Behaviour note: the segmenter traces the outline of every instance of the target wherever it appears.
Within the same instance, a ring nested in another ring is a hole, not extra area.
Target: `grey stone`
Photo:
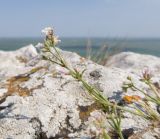
[[[106,114],[102,110],[98,110],[92,106],[94,102],[93,98],[87,93],[81,83],[77,81],[68,75],[68,71],[62,67],[56,65],[42,59],[34,47],[31,45],[15,51],[7,52],[0,51],[0,75],[4,75],[1,83],[0,84],[0,95],[9,94],[6,98],[0,105],[3,109],[0,110],[0,138],[26,139],[45,138],[57,137],[58,138],[68,137],[75,138],[90,138],[94,136],[93,134],[99,134],[99,128],[94,123],[96,115],[103,120],[104,125],[108,131],[110,128],[106,118]],[[111,98],[117,101],[125,94],[121,93],[121,95],[117,94],[122,91],[122,85],[128,75],[132,75],[137,84],[142,87],[147,87],[140,83],[135,79],[139,78],[138,74],[131,73],[131,70],[126,70],[127,63],[124,68],[116,65],[119,63],[105,67],[83,58],[75,53],[64,51],[58,49],[71,68],[75,68],[80,71],[86,70],[84,73],[84,79],[92,85],[101,90],[103,95],[107,98]],[[140,117],[126,113],[125,112],[125,117],[122,121],[122,129],[135,128],[137,132],[148,126],[149,122]],[[152,59],[156,60],[156,57],[148,56],[148,60]],[[81,110],[79,106],[86,107],[86,111]],[[130,90],[129,95],[136,94],[139,92],[131,92]],[[128,65],[134,65],[133,61]],[[160,80],[159,76],[157,76],[156,80]],[[141,61],[140,56],[139,57],[138,61]]]

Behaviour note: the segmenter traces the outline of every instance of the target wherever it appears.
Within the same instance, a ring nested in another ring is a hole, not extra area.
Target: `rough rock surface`
[[[155,56],[149,55],[139,54],[132,52],[124,52],[120,53],[111,57],[107,62],[106,65],[106,67],[116,67],[121,69],[126,70],[133,72],[138,72],[144,68],[148,68],[154,72],[160,72],[160,58]]]
[[[109,125],[105,118],[105,114],[100,110],[97,107],[92,98],[84,89],[81,83],[78,82],[68,75],[66,70],[56,65],[41,59],[34,46],[31,45],[12,52],[6,52],[0,51],[0,98],[0,138],[5,139],[41,139],[56,138],[54,139],[63,138],[78,138],[87,139],[93,137],[98,134],[100,127],[95,126],[95,120],[97,120],[97,115],[101,119],[103,124],[108,131]],[[75,53],[59,50],[69,65],[81,71],[85,68],[84,78],[91,84],[101,90],[105,97],[117,101],[124,95],[121,88],[123,83],[128,75],[132,75],[134,78],[138,78],[138,74],[134,74],[131,70],[123,70],[126,69],[137,69],[137,71],[146,65],[137,64],[136,61],[131,61],[137,56],[138,61],[144,61],[142,60],[148,61],[152,59],[156,64],[151,63],[153,68],[158,68],[158,62],[159,58],[148,56],[144,59],[143,55],[141,60],[141,55],[130,53],[124,54],[133,56],[127,64],[127,59],[123,57],[123,53],[116,59],[116,56],[107,63],[107,68],[94,63],[81,57]],[[142,131],[148,127],[149,122],[137,116],[126,113],[125,117],[122,121],[122,129],[129,129],[131,128],[136,132]],[[142,138],[147,139],[147,135],[144,134]],[[119,61],[121,56],[122,55],[122,61]],[[153,138],[154,136],[146,132]],[[7,96],[6,98],[2,99],[3,96]],[[139,83],[138,86],[144,86]],[[126,62],[122,62],[124,59]]]

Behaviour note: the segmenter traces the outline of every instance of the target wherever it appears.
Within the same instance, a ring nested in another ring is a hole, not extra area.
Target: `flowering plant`
[[[157,116],[152,109],[151,109],[145,106],[142,102],[141,106],[144,106],[148,109],[143,109],[146,111],[141,111],[143,110],[139,109],[136,107],[132,109],[126,108],[128,107],[123,107],[119,105],[116,103],[110,102],[106,97],[102,95],[102,92],[86,81],[83,76],[85,69],[80,71],[75,68],[70,67],[67,62],[63,57],[59,51],[55,46],[60,41],[57,36],[55,36],[53,32],[53,28],[48,27],[41,31],[46,34],[46,38],[44,42],[44,46],[46,51],[44,51],[43,56],[44,59],[49,61],[60,66],[61,67],[66,70],[68,70],[68,75],[72,76],[75,79],[82,84],[84,88],[89,94],[89,95],[91,95],[98,105],[99,103],[104,112],[106,112],[109,114],[109,118],[110,122],[109,122],[111,126],[116,132],[120,138],[120,139],[124,139],[123,136],[121,129],[121,112],[129,112],[136,115],[144,117],[144,118],[157,119]],[[138,89],[134,84],[131,77],[128,77],[128,79],[129,83],[125,84],[123,88],[126,92],[128,90],[126,89],[138,90]],[[125,98],[123,98],[129,102],[136,102],[141,100],[142,99],[138,96],[128,96]],[[105,130],[102,130],[103,136],[105,139],[109,139],[108,133],[103,131]],[[144,78],[146,79],[150,80],[149,76],[146,72]],[[51,55],[45,55],[46,52],[50,54]],[[151,98],[153,97],[151,96],[147,96]],[[149,110],[148,114],[147,111],[147,110]],[[146,94],[145,92],[142,93]],[[120,115],[119,113],[120,111]]]
[[[62,41],[57,38],[59,37],[55,35],[54,32],[53,28],[49,27],[47,27],[43,29],[42,32],[43,33],[46,35],[45,43],[44,44],[46,48],[49,47],[53,47],[55,46],[60,42]]]

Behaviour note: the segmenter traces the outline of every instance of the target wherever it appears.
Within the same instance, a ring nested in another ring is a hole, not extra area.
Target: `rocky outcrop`
[[[119,68],[125,70],[127,70],[131,72],[135,72],[135,73],[140,71],[146,67],[148,68],[155,73],[159,72],[160,70],[160,58],[155,56],[140,54],[135,53],[131,52],[124,52],[120,53],[111,57],[107,62],[106,65],[106,67],[114,67]]]
[[[99,117],[108,132],[110,127],[105,117],[105,113],[99,109],[98,105],[94,102],[92,97],[87,93],[81,84],[71,77],[65,69],[42,59],[34,47],[31,45],[12,52],[0,52],[0,98],[1,96],[0,105],[0,138],[7,139],[7,138],[16,139],[36,139],[81,138],[85,139],[93,137],[100,131],[100,125],[95,125],[95,122]],[[81,57],[75,53],[59,50],[65,59],[71,67],[81,71],[85,68],[84,78],[91,84],[102,91],[103,95],[113,101],[119,101],[122,97],[124,95],[121,88],[123,83],[128,75],[132,75],[134,78],[138,78],[138,74],[134,74],[131,70],[123,70],[131,67],[132,65],[132,69],[137,67],[137,71],[139,70],[139,66],[132,61],[135,57],[131,58],[131,62],[127,62],[124,57],[114,57],[107,63],[107,67],[104,67]],[[140,117],[126,113],[125,116],[122,120],[122,129],[125,131],[130,129],[134,132],[131,133],[141,132],[149,127],[149,122]],[[148,63],[152,58],[154,62],[159,59],[148,55],[148,59],[144,58]],[[125,55],[139,55],[138,61],[141,61],[140,55],[131,53]],[[153,65],[157,68],[158,63]],[[139,86],[142,86],[139,82]],[[142,138],[145,138],[145,134]]]

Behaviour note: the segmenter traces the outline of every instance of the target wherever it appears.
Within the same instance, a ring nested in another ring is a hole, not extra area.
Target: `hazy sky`
[[[79,36],[90,37],[94,36],[103,37],[160,37],[160,0],[0,0],[0,37],[39,36],[41,35],[41,29],[47,26],[54,26],[56,30],[56,34],[60,36]]]

